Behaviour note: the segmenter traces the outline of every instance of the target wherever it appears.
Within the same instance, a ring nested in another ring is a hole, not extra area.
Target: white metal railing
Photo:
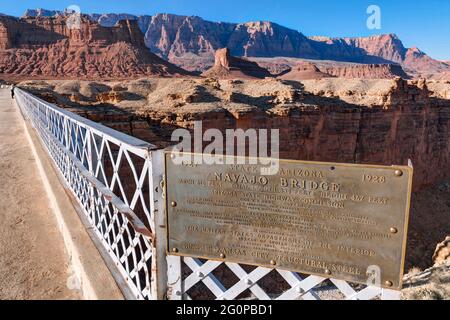
[[[400,291],[373,286],[368,286],[357,284],[353,284],[343,280],[334,279],[313,275],[303,275],[299,273],[285,270],[246,266],[240,264],[200,259],[189,257],[179,257],[169,256],[168,261],[168,298],[172,300],[187,300],[204,299],[227,300],[245,299],[256,300],[374,300],[399,300],[401,295]]]
[[[16,87],[15,92],[16,100],[25,118],[29,119],[59,171],[67,187],[73,193],[96,236],[114,265],[108,268],[115,268],[116,280],[127,298],[142,299],[159,299],[157,274],[151,270],[159,270],[156,255],[156,248],[154,244],[155,226],[154,214],[162,204],[158,203],[161,191],[159,185],[162,178],[162,165],[157,163],[157,153],[154,146],[91,121],[52,105]]]
[[[168,299],[172,300],[211,299],[226,300],[241,299],[282,300],[305,299],[400,299],[399,291],[370,286],[355,285],[342,280],[326,278],[314,275],[306,275],[284,270],[245,266],[240,264],[166,255],[163,182],[164,154],[152,145],[88,120],[50,104],[20,89],[16,89],[16,99],[24,117],[30,120],[68,187],[76,198],[92,228],[120,275],[116,280],[128,298],[139,299]]]

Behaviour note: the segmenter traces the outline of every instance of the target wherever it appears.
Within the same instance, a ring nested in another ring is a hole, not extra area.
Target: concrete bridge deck
[[[26,136],[24,124],[19,111],[10,97],[10,89],[0,89],[0,262],[0,299],[81,299],[80,291],[68,289],[68,280],[71,276],[69,265],[69,258],[65,250],[62,236],[58,229],[57,222],[51,210],[51,206],[36,165],[32,150]]]

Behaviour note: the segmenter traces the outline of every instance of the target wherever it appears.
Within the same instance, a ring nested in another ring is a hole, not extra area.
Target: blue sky
[[[0,6],[0,12],[20,17],[27,8],[41,8],[61,10],[70,5],[77,4],[84,13],[129,13],[139,15],[161,13],[171,13],[187,15],[198,15],[208,20],[232,22],[242,22],[254,20],[268,20],[298,30],[307,35],[346,36],[364,36],[381,33],[396,33],[407,47],[417,46],[435,59],[450,60],[450,0],[444,0],[330,0],[280,0],[276,1],[260,0],[149,0],[108,1],[78,0],[23,0],[19,1],[3,0]],[[380,6],[382,15],[382,30],[369,30],[366,26],[367,15],[366,10],[371,3]]]

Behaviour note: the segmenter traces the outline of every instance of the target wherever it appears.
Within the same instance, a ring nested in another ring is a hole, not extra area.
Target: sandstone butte
[[[316,65],[310,62],[301,62],[296,65],[288,72],[280,76],[281,79],[290,80],[304,80],[319,79],[329,77],[331,77],[331,74],[322,72],[317,67]]]
[[[240,58],[231,56],[228,48],[224,48],[216,51],[215,58],[215,63],[213,67],[207,71],[202,74],[202,76],[207,77],[221,79],[263,79],[267,77],[272,77],[271,73],[267,70],[259,66],[257,63]]]

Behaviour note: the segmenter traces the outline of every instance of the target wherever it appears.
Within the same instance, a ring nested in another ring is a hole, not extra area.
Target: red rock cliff
[[[144,42],[144,37],[136,21],[119,21],[115,26],[110,28],[104,27],[84,17],[81,18],[80,28],[69,28],[65,15],[52,18],[44,17],[20,19],[16,19],[9,17],[0,17],[0,75],[30,78],[34,77],[57,78],[131,78],[149,76],[189,75],[188,72],[167,62],[150,52]]]

